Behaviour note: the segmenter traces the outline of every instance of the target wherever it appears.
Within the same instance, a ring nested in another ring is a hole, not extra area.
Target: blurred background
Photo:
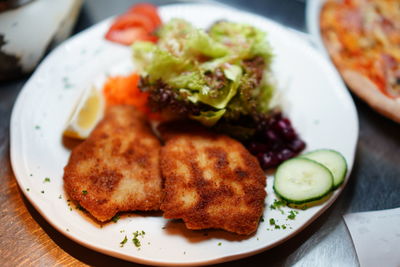
[[[0,265],[5,266],[25,265],[46,266],[60,265],[77,266],[85,265],[98,266],[132,266],[133,264],[92,251],[64,237],[46,222],[20,192],[12,172],[9,159],[9,123],[13,105],[18,95],[37,63],[56,46],[70,34],[74,35],[111,16],[119,14],[138,1],[126,0],[51,0],[15,1],[0,0],[0,173],[0,183],[3,189],[0,193],[0,239]],[[266,266],[357,266],[358,262],[350,236],[341,216],[350,212],[400,207],[398,193],[400,189],[400,171],[397,164],[389,159],[400,150],[399,125],[379,115],[357,98],[353,97],[359,113],[360,136],[355,163],[349,183],[335,203],[325,213],[298,235],[277,247],[263,253],[238,261],[221,264],[221,266]],[[305,0],[221,0],[215,2],[228,5],[267,17],[295,30],[305,32]],[[18,62],[19,55],[10,52],[9,47],[18,48],[17,43],[30,44],[36,47],[32,52],[35,56],[28,57],[29,68],[25,74]],[[29,7],[35,4],[40,11],[8,15]],[[188,1],[165,1],[148,1],[158,5]],[[70,19],[65,28],[58,32],[60,22]],[[16,45],[7,44],[8,36],[13,36]],[[44,19],[52,19],[57,22],[40,24]],[[23,226],[17,229],[13,228],[14,220]],[[381,201],[368,201],[371,196]],[[61,7],[69,11],[62,14]],[[19,28],[24,23],[28,23],[26,27]],[[25,4],[16,10],[18,4]],[[213,2],[211,1],[192,1],[196,2]],[[8,7],[14,9],[7,12]],[[51,16],[59,13],[59,17]]]

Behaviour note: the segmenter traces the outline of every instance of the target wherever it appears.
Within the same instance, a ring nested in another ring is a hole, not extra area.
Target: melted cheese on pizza
[[[320,20],[321,26],[321,30],[326,42],[329,42],[331,55],[335,64],[340,68],[347,68],[355,70],[367,77],[386,95],[392,98],[400,97],[400,0],[328,0],[323,7]]]

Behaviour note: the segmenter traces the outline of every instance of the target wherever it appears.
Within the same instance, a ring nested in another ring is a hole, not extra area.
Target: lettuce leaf
[[[175,77],[188,70],[192,68],[192,63],[188,60],[181,57],[177,57],[173,55],[167,51],[161,49],[154,44],[149,42],[135,42],[132,47],[134,61],[138,69],[142,75],[148,75],[151,82],[154,82],[160,79],[165,81],[171,78]]]
[[[231,81],[221,90],[219,90],[219,94],[216,96],[206,91],[201,92],[198,97],[200,101],[213,107],[218,109],[222,109],[226,107],[230,100],[236,95],[239,85],[242,74],[242,70],[239,66],[233,65],[226,65],[224,70],[224,74],[226,78]]]
[[[200,122],[204,125],[210,127],[215,125],[218,121],[224,114],[226,110],[224,109],[220,109],[222,110],[214,111],[209,111],[201,112],[200,115],[192,115],[189,117]]]
[[[164,49],[175,55],[190,58],[194,58],[199,56],[218,57],[225,56],[229,51],[227,47],[215,41],[203,30],[194,28],[191,24],[181,19],[173,19],[163,26],[159,32],[160,39],[159,46]]]
[[[209,36],[216,41],[223,44],[227,46],[231,49],[232,54],[235,54],[237,58],[241,59],[245,59],[252,58],[256,56],[262,56],[268,65],[270,63],[272,55],[270,46],[266,40],[266,34],[252,26],[244,24],[235,23],[226,21],[221,21],[216,23],[210,28],[209,32]]]

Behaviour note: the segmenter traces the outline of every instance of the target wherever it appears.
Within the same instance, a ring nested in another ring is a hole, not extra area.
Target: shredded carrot
[[[133,73],[128,76],[117,76],[109,77],[105,84],[103,88],[103,94],[104,94],[107,106],[124,104],[127,105],[133,105],[139,110],[146,114],[150,119],[157,120],[161,120],[160,114],[152,112],[147,105],[149,93],[143,92],[138,88],[139,74]]]

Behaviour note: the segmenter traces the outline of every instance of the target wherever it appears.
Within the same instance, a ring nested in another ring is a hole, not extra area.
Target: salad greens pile
[[[270,101],[274,93],[274,88],[271,84],[270,64],[272,57],[271,49],[266,39],[265,33],[249,25],[223,21],[216,22],[206,31],[196,28],[189,23],[181,19],[173,19],[161,27],[158,32],[159,39],[156,44],[148,42],[137,42],[133,44],[133,55],[134,61],[141,75],[140,89],[150,93],[149,102],[151,108],[156,111],[165,110],[171,110],[176,113],[183,114],[202,123],[207,126],[230,127],[229,131],[233,133],[238,126],[241,135],[246,132],[245,127],[239,123],[244,117],[248,121],[255,121],[258,116],[270,113]]]

